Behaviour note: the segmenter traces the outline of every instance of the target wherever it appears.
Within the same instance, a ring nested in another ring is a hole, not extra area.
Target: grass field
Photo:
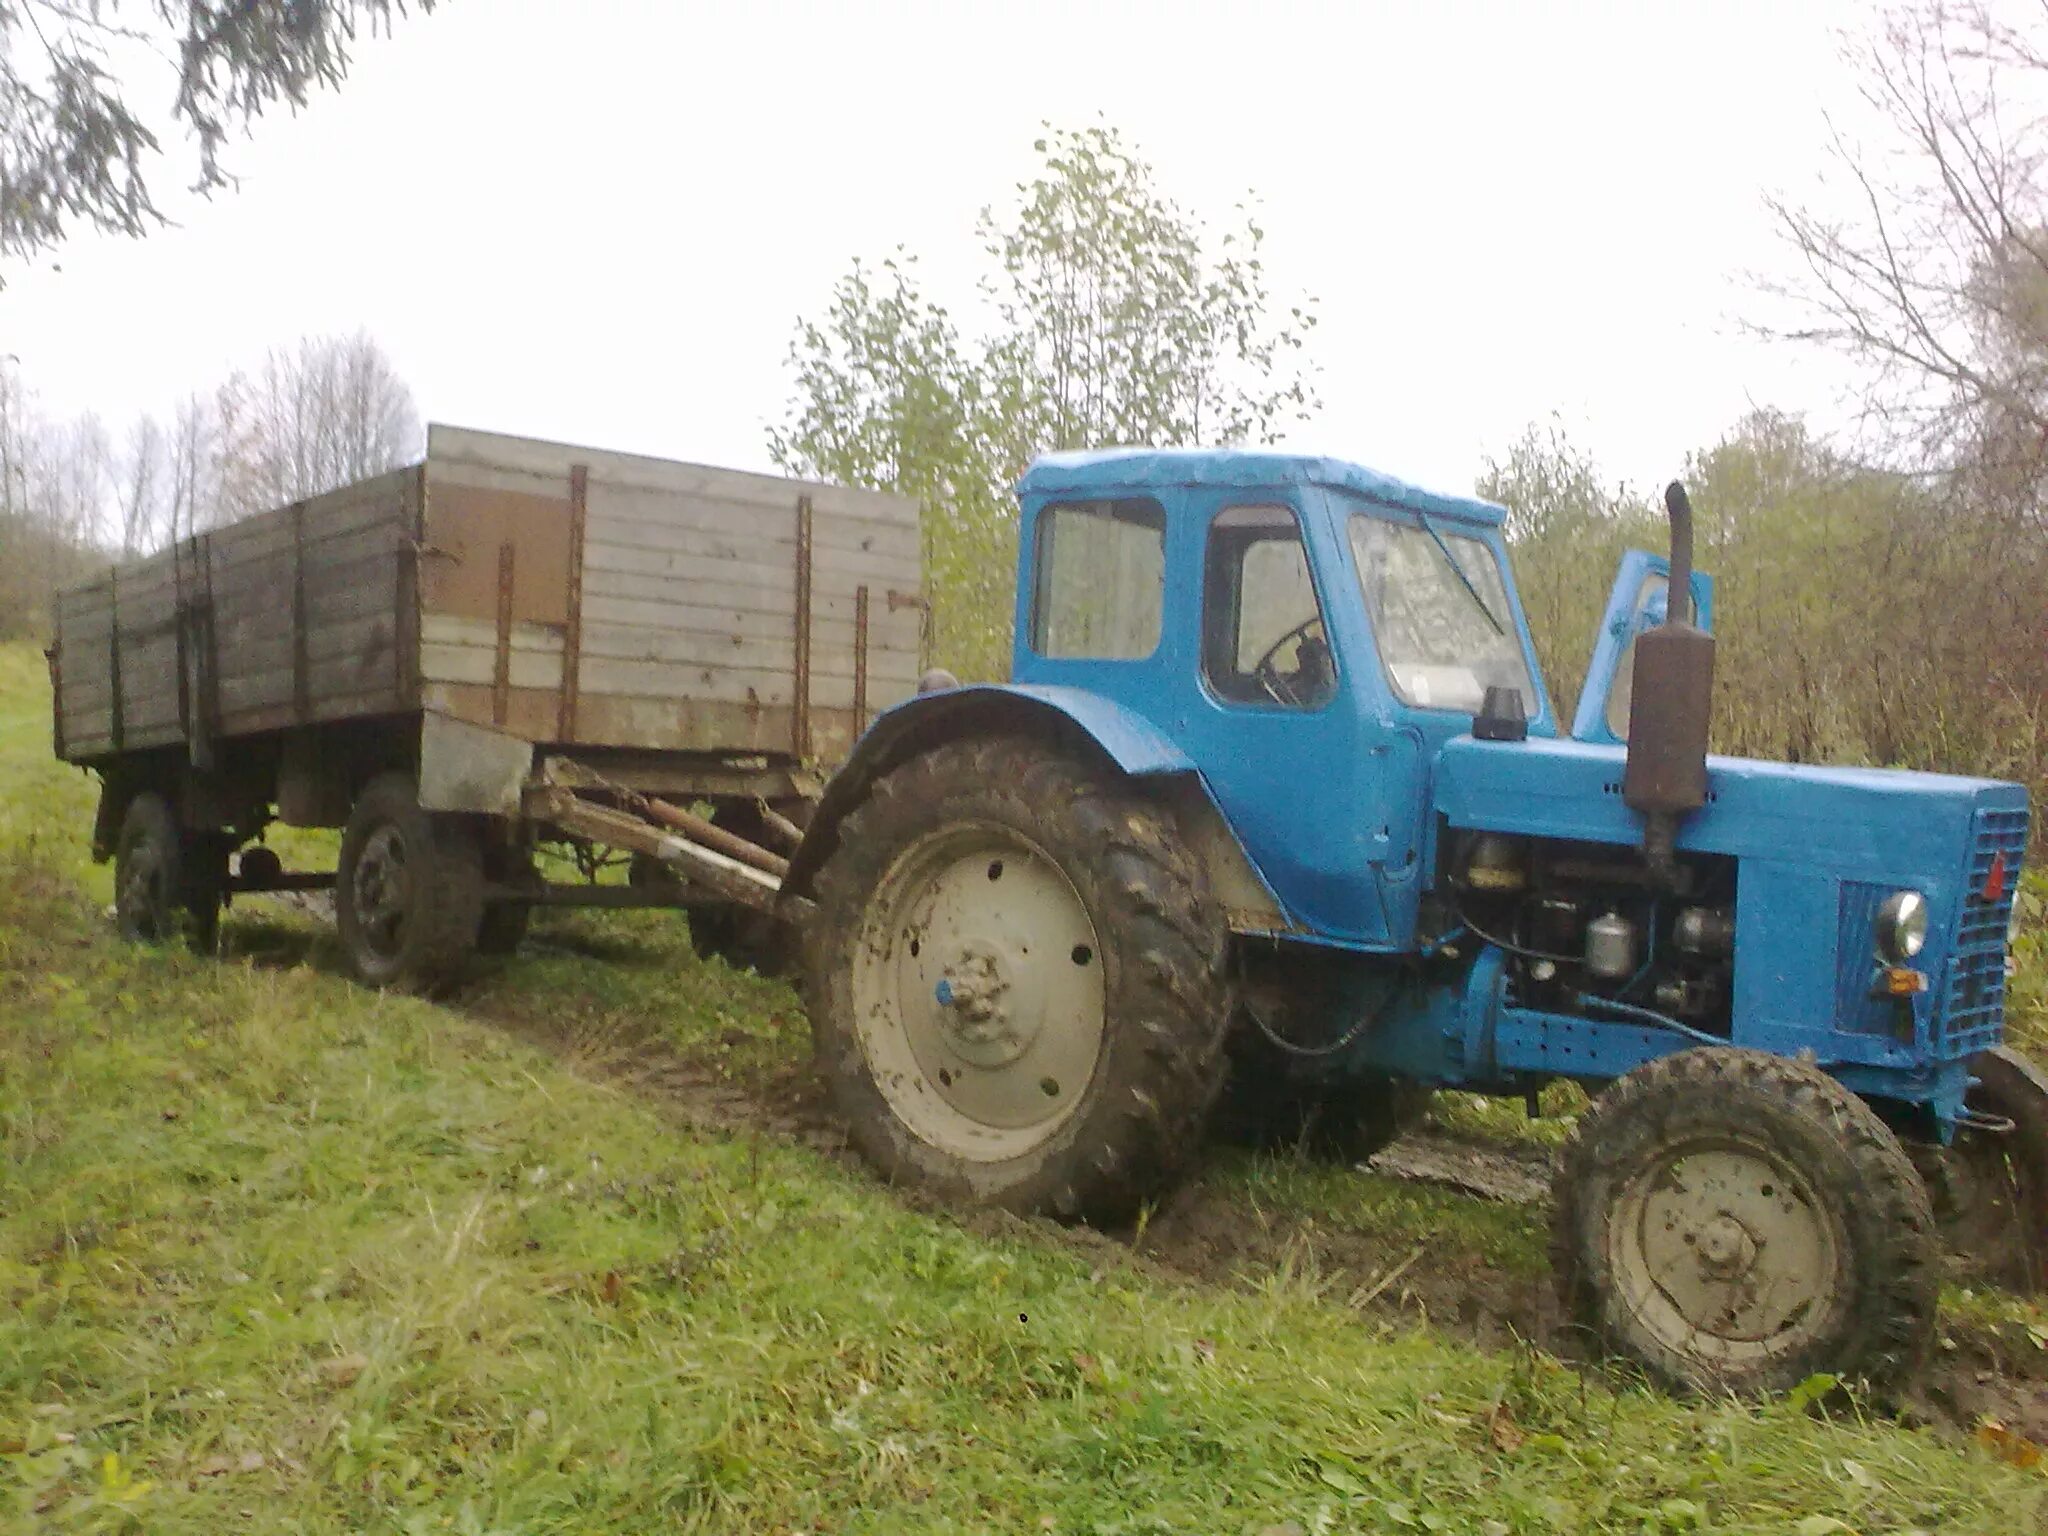
[[[124,948],[107,931],[107,875],[83,860],[91,785],[50,762],[40,661],[0,647],[0,1427],[0,1519],[19,1531],[270,1532],[920,1531],[1199,1532],[2005,1532],[2042,1529],[2047,1477],[2004,1461],[1969,1435],[1797,1403],[1681,1405],[1508,1341],[1489,1350],[1411,1318],[1438,1293],[1410,1290],[1395,1273],[1415,1244],[1480,1285],[1541,1285],[1533,1216],[1437,1190],[1282,1160],[1219,1155],[1201,1186],[1245,1228],[1281,1235],[1207,1269],[1174,1248],[1172,1208],[1134,1242],[917,1210],[845,1162],[807,1099],[802,1018],[781,986],[693,961],[671,917],[568,918],[450,1007],[368,994],[339,979],[329,940],[289,911],[231,913],[222,961]],[[1378,1272],[1385,1284],[1370,1306],[1352,1276]]]

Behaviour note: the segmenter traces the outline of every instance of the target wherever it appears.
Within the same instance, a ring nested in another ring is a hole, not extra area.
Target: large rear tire
[[[1952,1145],[1929,1157],[1929,1183],[1944,1240],[1964,1276],[2028,1294],[2048,1293],[2048,1072],[2015,1049],[2000,1047],[1974,1057],[1969,1066],[1975,1080],[1965,1102],[1975,1114],[2012,1124],[2010,1130],[1962,1128]]]
[[[483,859],[479,839],[457,819],[421,810],[408,776],[386,772],[371,781],[358,798],[342,838],[335,888],[337,928],[352,971],[365,985],[428,992],[459,979],[472,961],[483,917]]]
[[[850,815],[816,883],[817,911],[808,931],[808,999],[818,1063],[857,1147],[886,1178],[964,1202],[1108,1223],[1123,1219],[1168,1188],[1195,1147],[1223,1074],[1222,1042],[1229,1014],[1225,920],[1167,817],[1111,773],[1076,761],[1046,744],[996,737],[948,744],[893,770]]]
[[[217,840],[185,833],[168,798],[154,791],[143,791],[128,801],[116,847],[114,875],[116,924],[121,935],[132,942],[156,943],[180,942],[203,954],[216,949],[223,882],[216,866],[225,864]]]
[[[1915,1370],[1932,1340],[1938,1287],[1937,1248],[1926,1191],[1898,1139],[1861,1100],[1816,1068],[1747,1049],[1705,1048],[1658,1059],[1618,1080],[1583,1115],[1561,1154],[1552,1245],[1557,1282],[1569,1312],[1606,1348],[1682,1391],[1756,1393],[1784,1390],[1820,1372],[1894,1387]]]

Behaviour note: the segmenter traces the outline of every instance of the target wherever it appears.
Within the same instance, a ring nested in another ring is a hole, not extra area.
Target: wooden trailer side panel
[[[411,708],[414,636],[411,562],[418,521],[419,472],[411,467],[195,536],[60,595],[57,605],[57,728],[61,753],[73,761],[156,747],[193,744],[303,724]]]
[[[428,707],[537,741],[640,748],[790,754],[827,760],[843,758],[868,717],[914,692],[919,653],[919,540],[916,505],[902,498],[436,426],[430,435],[421,630],[422,695]]]

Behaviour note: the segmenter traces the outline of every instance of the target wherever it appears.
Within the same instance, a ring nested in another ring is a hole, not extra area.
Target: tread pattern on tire
[[[1690,1049],[1657,1060],[1615,1081],[1579,1120],[1559,1154],[1551,1244],[1554,1276],[1567,1313],[1607,1349],[1634,1360],[1675,1389],[1785,1390],[1821,1371],[1864,1380],[1879,1388],[1897,1387],[1919,1367],[1932,1343],[1938,1287],[1938,1247],[1926,1189],[1897,1137],[1861,1099],[1819,1069],[1763,1052],[1730,1047]],[[1848,1197],[1850,1250],[1844,1261],[1855,1289],[1838,1335],[1783,1358],[1753,1379],[1734,1381],[1704,1374],[1653,1340],[1631,1337],[1626,1318],[1617,1316],[1608,1274],[1601,1199],[1611,1178],[1624,1172],[1650,1148],[1696,1130],[1754,1128],[1754,1114],[1772,1101],[1787,1111],[1820,1156],[1802,1169],[1825,1197]]]
[[[161,915],[172,931],[156,934],[156,942],[181,941],[197,953],[210,954],[216,947],[222,898],[220,876],[214,865],[224,866],[226,856],[217,839],[185,832],[168,797],[152,789],[135,793],[124,810],[116,850],[116,879],[118,883],[137,839],[147,837],[167,851],[170,912]],[[126,918],[121,919],[124,936],[139,940],[143,935],[128,932]]]
[[[891,770],[846,818],[837,848],[816,879],[818,910],[806,934],[806,991],[820,1066],[858,1147],[887,1177],[957,1197],[1072,1220],[1119,1222],[1168,1188],[1196,1147],[1223,1080],[1223,1046],[1230,1015],[1226,925],[1197,862],[1181,843],[1167,815],[1112,774],[1081,763],[1051,744],[994,735],[944,744]],[[902,1125],[869,1079],[848,993],[849,947],[858,935],[868,895],[901,848],[914,837],[964,815],[1003,822],[1047,848],[1082,892],[1101,939],[1108,990],[1104,1053],[1083,1107],[1042,1145],[978,1187]]]
[[[458,981],[471,966],[483,918],[483,857],[478,838],[454,819],[421,810],[409,775],[391,771],[373,778],[358,797],[343,836],[336,888],[336,921],[353,970],[366,985],[428,991]],[[357,853],[373,828],[386,821],[397,822],[409,848],[426,849],[432,855],[427,864],[426,896],[408,916],[408,953],[388,976],[378,977],[362,967],[349,895]]]

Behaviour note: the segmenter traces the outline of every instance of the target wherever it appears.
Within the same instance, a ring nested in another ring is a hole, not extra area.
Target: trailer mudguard
[[[1185,753],[1150,722],[1113,700],[1082,689],[1058,686],[970,685],[917,696],[881,714],[861,738],[849,760],[829,782],[782,886],[789,894],[809,896],[812,876],[837,847],[839,825],[878,779],[903,762],[946,741],[979,735],[1008,734],[1043,738],[1093,758],[1131,778],[1150,782],[1174,813],[1191,847],[1208,867],[1211,882],[1238,932],[1299,932],[1237,840]]]

